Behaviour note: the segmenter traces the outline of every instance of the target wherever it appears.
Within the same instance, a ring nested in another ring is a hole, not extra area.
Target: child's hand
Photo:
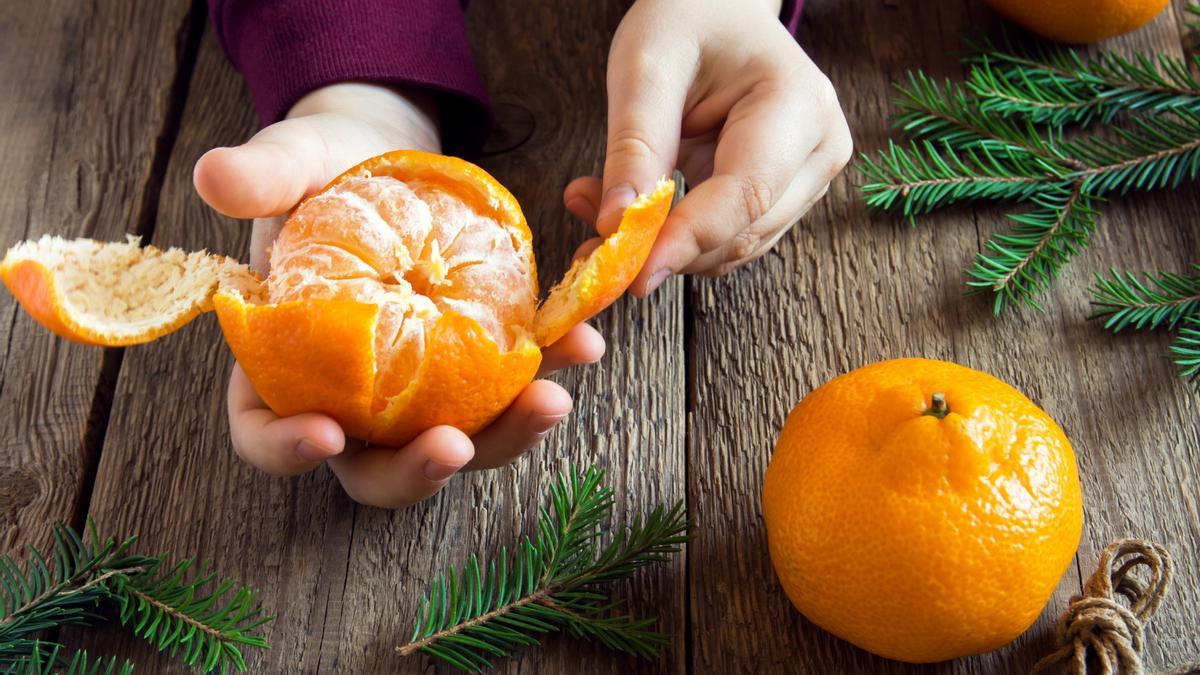
[[[252,465],[277,476],[305,473],[327,460],[349,494],[360,503],[388,507],[405,506],[427,498],[440,489],[458,469],[494,468],[511,462],[533,446],[571,410],[571,397],[561,386],[546,380],[533,381],[495,423],[472,438],[449,426],[432,428],[403,448],[364,447],[348,442],[341,427],[330,417],[314,413],[282,418],[276,416],[256,393],[240,366],[235,365],[229,385],[228,404],[232,442],[239,455]],[[210,206],[230,216],[255,219],[251,245],[251,265],[257,272],[266,273],[268,247],[282,224],[280,216],[356,162],[392,149],[407,148],[438,152],[438,132],[429,112],[430,104],[418,93],[400,94],[386,87],[363,84],[338,84],[311,93],[293,107],[288,119],[266,128],[241,147],[212,149],[197,162],[194,173],[195,188]],[[595,362],[603,355],[604,341],[594,329],[581,324],[545,351],[539,378],[571,364]]]
[[[574,180],[563,193],[567,208],[608,236],[617,226],[622,208],[678,165],[692,189],[671,214],[632,290],[637,295],[647,295],[672,273],[723,274],[766,253],[826,191],[830,182],[851,157],[852,140],[833,88],[779,21],[780,0],[637,0],[621,22],[611,45],[607,77],[608,101],[608,139],[603,181],[588,176]]]

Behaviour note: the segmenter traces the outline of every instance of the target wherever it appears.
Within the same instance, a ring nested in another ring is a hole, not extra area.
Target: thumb
[[[320,188],[323,183],[325,161],[320,138],[303,120],[284,120],[265,128],[241,146],[214,148],[203,155],[196,163],[193,174],[194,185],[201,198],[215,210],[234,218],[255,218],[273,216],[285,213],[311,192]]]
[[[597,219],[597,231],[606,237],[616,230],[621,212],[640,194],[652,190],[656,181],[672,173],[679,150],[681,122],[690,78],[665,59],[656,61],[650,58],[640,49],[633,52],[614,48],[608,70],[608,132],[601,201]]]

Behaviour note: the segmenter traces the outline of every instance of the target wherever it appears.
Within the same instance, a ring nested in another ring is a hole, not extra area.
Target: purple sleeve
[[[440,92],[439,111],[444,144],[449,151],[478,149],[490,129],[491,117],[486,91],[474,64],[467,39],[463,7],[458,0],[209,0],[211,19],[224,52],[245,79],[264,127],[285,117],[291,106],[307,93],[322,86],[343,81],[369,81],[420,87]],[[783,0],[781,20],[794,34],[798,26],[803,0]]]
[[[444,143],[449,147],[476,148],[486,136],[491,122],[486,90],[476,70],[469,47],[462,5],[456,0],[209,0],[211,18],[220,43],[230,61],[242,73],[264,127],[285,117],[291,106],[307,93],[322,86],[343,81],[368,81],[427,88],[441,93],[438,102]]]
[[[791,33],[795,35],[799,27],[804,0],[783,0],[780,16],[781,20]]]

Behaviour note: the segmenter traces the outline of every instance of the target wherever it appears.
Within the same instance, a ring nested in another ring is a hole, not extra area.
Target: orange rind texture
[[[676,186],[674,181],[665,179],[659,181],[654,190],[637,198],[624,212],[617,230],[586,258],[574,261],[564,278],[552,289],[535,320],[534,332],[538,343],[544,346],[552,344],[565,335],[572,327],[593,317],[609,306],[629,288],[645,264],[653,245],[667,218]]]
[[[764,479],[763,510],[771,558],[784,590],[797,608],[813,623],[873,653],[906,662],[934,662],[993,650],[1015,639],[1036,620],[1074,557],[1082,529],[1082,500],[1074,453],[1060,426],[1020,392],[990,375],[948,362],[898,358],[864,367],[830,381],[805,397],[788,416]],[[950,413],[942,419],[926,414],[934,392],[944,393]]]
[[[1152,20],[1167,6],[1169,0],[1055,0],[1051,2],[1044,0],[985,0],[987,4],[1003,16],[1030,31],[1047,39],[1070,44],[1085,44],[1097,42],[1138,29]]]
[[[379,310],[377,305],[337,300],[318,299],[271,305],[258,305],[245,302],[239,293],[221,292],[214,297],[214,305],[226,342],[258,393],[277,415],[286,416],[312,412],[323,413],[337,420],[351,437],[369,439],[373,422],[372,408],[375,367],[373,344],[374,326]]]

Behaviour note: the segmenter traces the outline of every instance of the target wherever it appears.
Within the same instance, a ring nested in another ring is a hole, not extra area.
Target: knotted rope
[[[1073,597],[1058,621],[1056,631],[1056,649],[1036,663],[1032,672],[1041,672],[1059,663],[1065,663],[1071,675],[1088,675],[1089,654],[1097,675],[1145,675],[1141,654],[1144,644],[1145,628],[1166,594],[1172,575],[1172,561],[1168,552],[1159,545],[1140,539],[1123,539],[1110,544],[1102,552],[1097,569],[1084,584],[1082,596]],[[1200,661],[1171,670],[1171,675],[1200,675]],[[1146,567],[1150,578],[1145,582],[1131,574],[1137,567]],[[1121,603],[1116,596],[1123,596],[1129,605]]]

